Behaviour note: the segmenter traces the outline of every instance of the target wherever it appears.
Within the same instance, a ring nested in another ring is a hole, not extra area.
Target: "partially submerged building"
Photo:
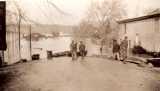
[[[156,52],[160,52],[160,13],[156,13],[158,14],[153,14],[139,17],[128,19],[126,19],[118,21],[118,22],[120,25],[119,37],[121,40],[124,36],[128,36],[129,44],[129,48],[133,48],[136,45],[140,45],[144,48],[149,51]]]

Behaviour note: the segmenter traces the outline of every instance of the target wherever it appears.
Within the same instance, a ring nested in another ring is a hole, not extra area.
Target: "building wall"
[[[15,62],[19,61],[20,57],[19,56],[19,43],[18,38],[19,40],[18,36],[18,32],[16,31],[16,27],[14,26],[7,26],[6,38],[7,42],[7,49],[4,53],[5,57],[5,62],[7,62],[9,64],[15,63]]]
[[[159,51],[160,45],[160,27],[159,29],[160,25],[160,19],[156,18],[156,19],[154,18],[150,18],[152,19],[140,20],[142,21],[137,21],[126,23],[126,25],[124,24],[120,24],[121,28],[119,34],[120,38],[121,38],[126,35],[126,37],[127,35],[130,41],[129,44],[130,44],[130,48],[133,48],[134,44],[135,46],[136,34],[140,35],[139,36],[139,39],[141,43],[141,47],[142,46],[146,49],[150,51]],[[126,28],[126,33],[125,31]]]
[[[5,58],[4,56],[5,62],[9,63],[7,64],[12,64],[19,61],[21,58],[24,59],[30,60],[30,56],[29,52],[30,54],[29,50],[30,51],[29,47],[29,43],[28,42],[26,43],[25,44],[22,38],[24,33],[22,32],[21,33],[21,57],[20,59],[19,45],[19,41],[18,30],[16,26],[14,25],[9,25],[11,26],[7,26],[6,38],[7,42],[7,49],[4,53]],[[24,28],[23,26],[21,29],[21,30],[25,31],[24,30],[28,31],[28,32],[25,32],[26,35],[26,33],[29,34],[29,32],[28,30],[30,29],[28,27]]]

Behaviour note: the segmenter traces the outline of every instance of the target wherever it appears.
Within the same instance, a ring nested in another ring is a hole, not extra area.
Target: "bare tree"
[[[19,0],[9,0],[11,1],[7,1],[8,6],[10,5],[14,7],[10,8],[7,8],[7,25],[12,25],[12,24],[16,25],[16,26],[18,30],[18,37],[19,49],[18,47],[19,51],[19,56],[21,59],[21,28],[23,23],[27,23],[32,24],[41,25],[41,24],[31,19],[27,16],[26,17],[26,13],[25,13],[23,8],[21,7],[19,2],[17,1]],[[46,0],[48,4],[52,5],[54,9],[55,8],[60,14],[66,15],[70,15],[62,10],[52,2],[48,0]],[[46,13],[42,11],[40,11],[43,13]],[[44,16],[47,18],[48,18],[48,16]],[[30,25],[30,29],[31,31],[31,27]]]
[[[119,1],[121,0],[114,0],[108,1],[110,0],[105,0],[101,2],[92,2],[92,3],[89,9],[88,8],[88,13],[86,17],[85,17],[81,23],[84,23],[83,25],[85,25],[86,27],[87,24],[85,24],[86,23],[88,23],[89,26],[87,27],[93,27],[92,33],[94,33],[94,35],[99,36],[100,39],[106,39],[104,38],[110,34],[110,33],[115,32],[118,28],[117,20],[121,19],[125,14],[125,11],[123,6],[121,2]],[[87,33],[87,29],[85,27],[85,29]],[[83,27],[82,30],[83,32]]]
[[[7,5],[11,5],[12,7],[13,8],[8,8],[7,6],[7,14],[6,12],[7,16],[7,27],[9,28],[10,25],[16,25],[16,26],[18,30],[18,38],[19,36],[18,40],[19,42],[18,41],[19,45],[19,56],[21,59],[21,52],[20,43],[21,45],[20,41],[21,43],[20,39],[21,35],[20,37],[21,33],[20,29],[21,31],[21,26],[22,20],[26,21],[24,11],[22,9],[15,0],[11,1],[7,1]]]
[[[92,34],[93,30],[97,30],[93,27],[95,26],[92,26],[92,25],[88,23],[89,22],[84,20],[80,22],[79,25],[78,27],[77,25],[76,31],[74,31],[75,36],[76,36],[86,37],[93,36],[93,32]]]
[[[67,15],[67,16],[72,14],[67,13],[58,7],[56,4],[49,0],[47,0],[47,3],[53,7],[55,9],[61,14],[63,15]]]
[[[21,59],[21,27],[22,20],[26,20],[25,17],[24,11],[22,9],[16,1],[13,1],[14,4],[16,9],[17,19],[18,32],[19,40],[19,53],[20,55],[19,55]]]
[[[23,9],[19,4],[18,1],[14,0],[12,1],[7,1],[7,5],[9,6],[10,5],[13,7],[9,8],[7,6],[7,14],[6,12],[7,16],[7,25],[8,29],[10,25],[12,26],[13,25],[17,28],[18,32],[18,43],[19,57],[21,60],[21,31],[22,23],[26,23],[39,25],[40,24],[32,20],[28,17],[27,18],[26,14]]]

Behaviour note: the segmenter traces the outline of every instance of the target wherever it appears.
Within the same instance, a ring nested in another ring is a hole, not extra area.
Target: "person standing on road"
[[[86,47],[82,41],[80,41],[79,50],[81,58],[84,59],[85,55]]]
[[[72,60],[76,60],[77,58],[77,43],[73,40],[70,46],[71,52]]]
[[[125,61],[127,58],[128,44],[128,37],[126,35],[124,39],[121,43],[120,46],[120,60],[124,62],[125,64]]]
[[[102,56],[103,51],[103,47],[101,45],[100,49],[100,53]]]
[[[74,55],[76,61],[77,59],[77,42],[75,42],[74,45],[73,50],[74,48]]]
[[[119,60],[119,56],[120,46],[117,41],[118,40],[113,40],[113,47],[112,48],[113,56],[115,60]]]

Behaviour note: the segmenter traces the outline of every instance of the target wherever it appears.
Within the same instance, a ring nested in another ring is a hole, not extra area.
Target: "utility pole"
[[[19,41],[19,57],[21,60],[21,15],[19,11],[19,16],[18,25],[18,29]]]
[[[29,40],[30,38],[30,57],[32,61],[32,34],[31,36],[32,32],[31,33],[32,28],[31,23],[29,27],[30,35],[29,33],[30,37]]]

